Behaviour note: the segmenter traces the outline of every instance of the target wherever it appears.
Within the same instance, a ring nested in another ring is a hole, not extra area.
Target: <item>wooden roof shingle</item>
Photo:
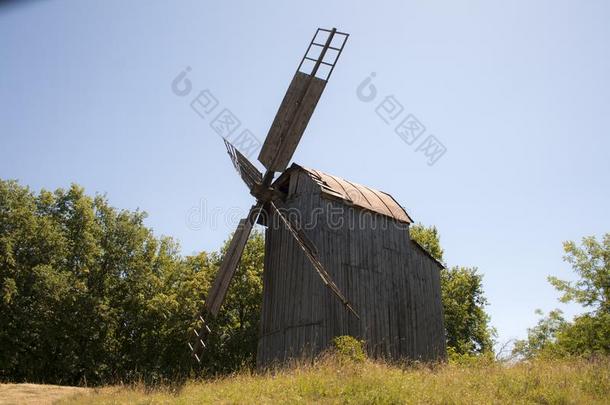
[[[310,169],[293,163],[287,171],[300,170],[307,174],[311,179],[319,185],[322,193],[332,198],[338,198],[351,205],[389,217],[397,221],[408,224],[413,223],[413,221],[402,206],[389,194],[382,191],[377,190],[343,179],[339,177],[327,174],[314,169]]]

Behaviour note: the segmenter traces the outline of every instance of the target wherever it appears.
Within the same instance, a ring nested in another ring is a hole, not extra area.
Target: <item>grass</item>
[[[565,360],[539,360],[509,365],[491,362],[475,362],[467,365],[445,364],[432,367],[426,366],[399,367],[373,361],[355,362],[340,362],[335,359],[328,358],[313,365],[302,365],[288,370],[262,374],[243,372],[231,376],[213,380],[189,382],[176,391],[166,387],[159,387],[151,391],[142,386],[109,387],[88,391],[63,400],[62,404],[123,404],[264,403],[272,404],[291,403],[384,403],[430,404],[514,403],[559,404],[610,404],[610,359],[606,358],[590,361],[577,359]]]

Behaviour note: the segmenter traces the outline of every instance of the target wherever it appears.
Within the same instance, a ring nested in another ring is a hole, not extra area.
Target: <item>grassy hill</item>
[[[508,365],[490,361],[476,361],[465,364],[446,364],[433,367],[418,365],[403,368],[366,360],[362,362],[339,361],[335,358],[328,358],[311,365],[299,365],[288,370],[258,374],[244,372],[211,381],[191,381],[178,388],[160,387],[150,390],[142,386],[110,387],[92,390],[66,398],[60,403],[69,404],[136,404],[245,403],[453,403],[458,404],[483,403],[610,404],[610,359],[604,358],[593,360],[539,360]]]

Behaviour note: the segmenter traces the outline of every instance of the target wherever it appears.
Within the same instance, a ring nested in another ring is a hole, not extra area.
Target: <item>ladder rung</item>
[[[202,322],[205,324],[205,320],[201,317],[203,316],[199,316],[199,318],[201,321]]]
[[[203,348],[206,348],[206,346],[204,342],[202,341],[204,340],[199,339],[201,340],[199,340]]]
[[[199,357],[196,353],[193,353],[194,356],[198,362],[199,363],[201,363],[201,361]]]
[[[191,351],[194,352],[194,349],[190,342],[188,343],[187,343]]]
[[[336,50],[337,51],[342,51],[340,50],[342,49],[338,48],[332,46],[328,46],[328,49]],[[312,42],[312,45],[321,46],[319,47],[324,47],[324,44],[320,44],[318,43]]]
[[[335,66],[333,64],[322,61],[320,61],[321,64],[323,64],[333,67],[331,66]],[[310,60],[315,62],[319,62],[318,61],[319,60],[315,59],[305,56],[305,59]]]
[[[207,328],[208,333],[211,333],[211,331],[209,327],[207,326],[209,325],[205,325],[206,330]]]

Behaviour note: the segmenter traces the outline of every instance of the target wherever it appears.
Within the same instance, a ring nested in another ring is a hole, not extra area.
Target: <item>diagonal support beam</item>
[[[313,266],[323,282],[342,303],[345,307],[359,319],[359,316],[349,301],[339,289],[319,259],[315,246],[302,230],[299,223],[294,219],[285,216],[282,211],[286,212],[286,208],[281,200],[269,201],[270,205],[275,212],[295,239],[297,243]]]

